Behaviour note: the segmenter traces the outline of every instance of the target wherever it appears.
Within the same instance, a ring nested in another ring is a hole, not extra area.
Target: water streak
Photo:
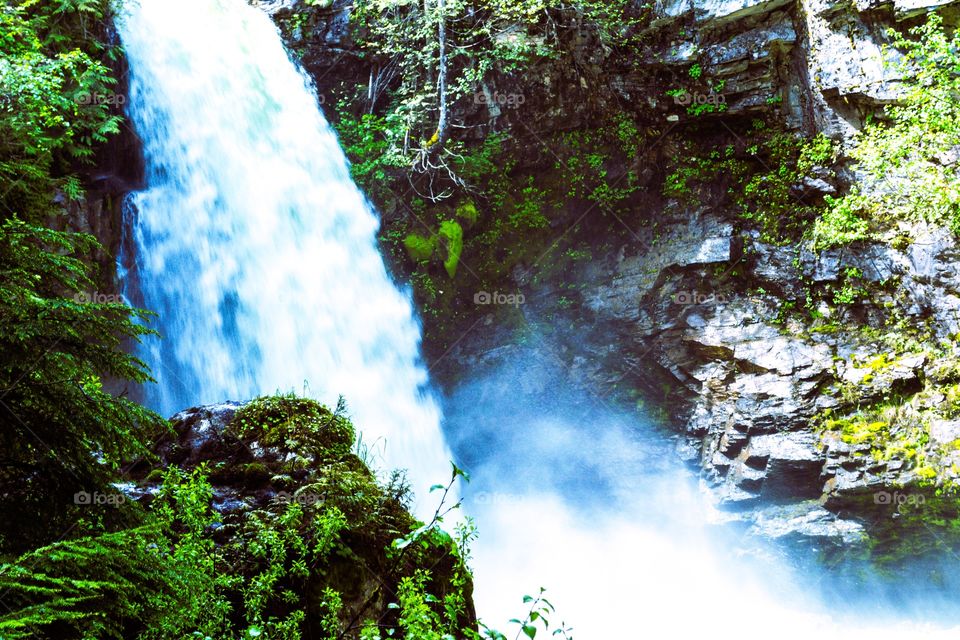
[[[296,389],[334,405],[341,394],[368,442],[385,449],[383,465],[409,468],[417,490],[448,478],[450,458],[440,428],[440,411],[427,389],[428,373],[419,356],[420,331],[408,293],[399,290],[389,277],[376,245],[378,219],[350,178],[348,166],[335,135],[321,113],[313,86],[289,58],[275,27],[266,15],[238,0],[140,0],[130,5],[119,26],[131,69],[129,114],[144,144],[147,188],[131,197],[130,208],[135,264],[126,278],[128,295],[157,314],[163,339],[148,342],[141,352],[160,382],[149,391],[149,405],[167,414],[195,405]]]

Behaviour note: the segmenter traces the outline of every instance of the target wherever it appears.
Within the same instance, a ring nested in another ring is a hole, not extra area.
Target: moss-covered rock
[[[429,573],[425,591],[439,600],[452,593],[465,604],[456,628],[475,627],[469,575],[453,539],[430,530],[400,551],[393,544],[422,526],[408,511],[409,489],[401,472],[382,482],[353,451],[357,433],[341,407],[333,411],[312,400],[287,395],[262,397],[242,405],[231,403],[191,409],[173,417],[173,434],[156,445],[157,463],[138,462],[131,473],[139,484],[129,492],[143,504],[151,507],[169,491],[171,468],[175,474],[206,474],[213,520],[206,533],[216,545],[217,563],[229,576],[219,595],[233,604],[234,625],[242,625],[244,607],[248,614],[254,600],[264,621],[292,621],[305,638],[357,637],[366,621],[397,627],[397,594],[401,580],[423,570]]]
[[[321,458],[335,458],[349,452],[354,444],[356,436],[354,428],[342,411],[332,412],[322,405],[312,400],[290,396],[277,395],[258,398],[240,408],[231,422],[230,431],[248,445],[256,443],[260,446],[279,448],[289,452],[296,451],[307,452]]]

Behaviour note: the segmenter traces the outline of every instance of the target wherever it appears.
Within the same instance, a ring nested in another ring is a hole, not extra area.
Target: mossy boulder
[[[259,398],[245,404],[228,403],[191,409],[172,417],[173,433],[153,448],[158,460],[136,464],[131,475],[139,482],[128,492],[146,506],[163,494],[162,484],[168,474],[158,470],[176,468],[182,473],[204,472],[211,487],[211,505],[217,521],[209,530],[220,560],[237,584],[256,583],[265,576],[278,576],[265,607],[279,621],[299,609],[306,613],[301,629],[303,639],[327,637],[322,630],[334,624],[343,638],[355,638],[365,620],[396,627],[398,611],[393,607],[401,580],[419,570],[429,570],[428,594],[440,599],[457,588],[467,596],[462,628],[475,625],[469,577],[464,585],[461,554],[448,535],[429,535],[400,554],[392,544],[422,526],[408,511],[409,487],[402,472],[395,472],[386,480],[380,480],[354,451],[356,432],[341,406],[332,411],[316,401],[284,395]],[[227,595],[230,601],[243,602],[246,596],[242,586]],[[340,599],[332,614],[331,601]]]
[[[265,447],[275,447],[289,451],[298,450],[323,458],[335,458],[350,452],[356,440],[355,430],[342,411],[332,412],[326,407],[310,399],[279,395],[258,398],[239,409],[231,422],[230,432],[246,443],[256,442]]]

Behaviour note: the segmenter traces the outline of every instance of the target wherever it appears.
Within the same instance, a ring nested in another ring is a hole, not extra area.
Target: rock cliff
[[[591,261],[559,275],[518,266],[509,285],[526,296],[519,312],[527,326],[555,325],[546,360],[565,371],[569,381],[601,395],[630,399],[638,393],[658,402],[660,415],[678,430],[678,453],[697,467],[720,506],[761,534],[840,544],[863,539],[898,513],[906,496],[921,501],[955,480],[959,429],[950,394],[957,380],[953,345],[960,294],[954,264],[958,247],[952,235],[935,227],[918,231],[914,243],[866,243],[817,253],[804,243],[776,244],[742,223],[716,195],[703,190],[698,206],[653,194],[654,178],[682,153],[684,136],[713,137],[718,148],[741,141],[736,123],[753,117],[771,118],[806,134],[822,133],[844,145],[877,109],[895,100],[900,87],[887,28],[909,26],[933,10],[954,21],[957,8],[950,2],[720,1],[667,1],[657,3],[646,20],[639,50],[617,51],[583,34],[567,34],[566,49],[574,64],[541,61],[522,74],[506,75],[486,92],[523,93],[523,110],[490,103],[463,106],[456,116],[485,130],[521,134],[534,126],[540,135],[588,126],[597,115],[625,109],[664,132],[644,158],[648,193],[637,200],[637,216],[658,223],[594,241]],[[293,1],[265,3],[325,96],[336,95],[338,85],[368,82],[372,62],[354,47],[349,4],[337,1],[313,10]],[[436,351],[452,350],[437,369],[443,383],[456,385],[458,367],[491,365],[511,354],[503,332],[461,335],[455,331]],[[857,179],[842,162],[790,186],[798,201],[847,190]],[[525,175],[544,175],[544,158],[534,152],[519,161]],[[573,203],[556,228],[558,235],[590,207]],[[468,313],[461,330],[492,311],[482,307]],[[380,202],[389,215],[396,203]]]

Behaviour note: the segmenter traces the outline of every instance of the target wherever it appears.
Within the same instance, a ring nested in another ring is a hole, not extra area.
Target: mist
[[[517,352],[455,388],[446,400],[446,432],[453,450],[472,477],[464,492],[464,509],[477,523],[479,538],[473,547],[477,613],[488,625],[503,629],[510,618],[524,618],[523,595],[536,595],[543,586],[558,612],[553,623],[565,622],[580,639],[687,637],[732,638],[956,638],[960,613],[949,588],[930,589],[917,578],[901,577],[901,582],[884,580],[873,569],[825,566],[809,556],[749,534],[712,506],[709,492],[676,456],[674,438],[634,408],[627,410],[570,383],[561,371],[544,364],[534,351]]]

